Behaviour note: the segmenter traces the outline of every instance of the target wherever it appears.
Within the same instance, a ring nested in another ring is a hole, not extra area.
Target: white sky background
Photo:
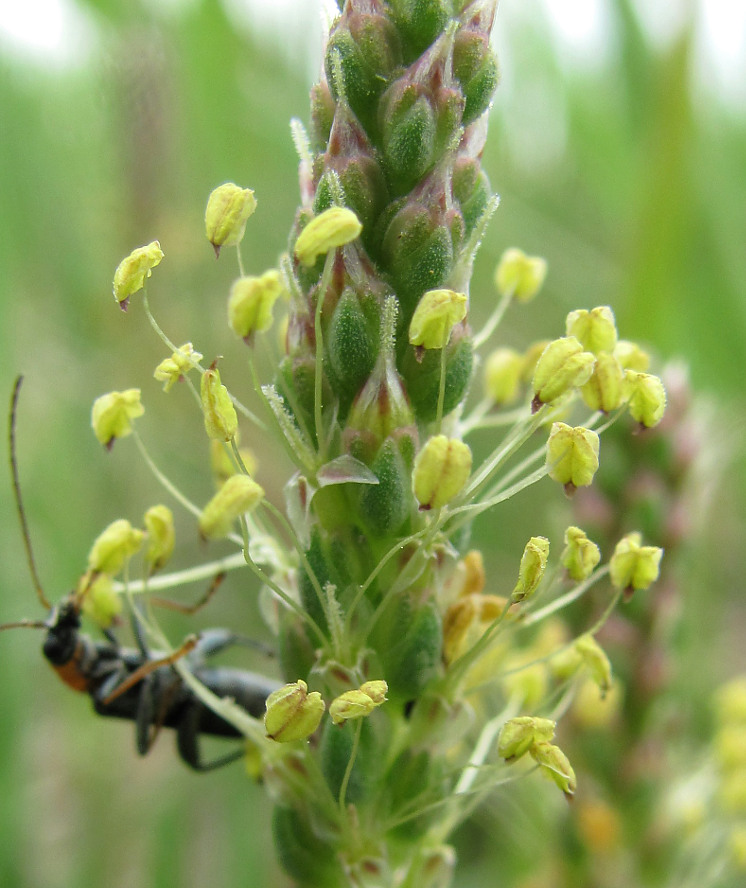
[[[697,73],[705,92],[719,95],[731,104],[746,110],[746,0],[666,0],[662,2],[634,0],[640,17],[654,39],[663,43],[675,36],[689,8],[695,11],[698,28],[698,56]],[[66,66],[83,57],[95,39],[93,29],[71,0],[0,0],[0,51],[29,56],[41,64]],[[499,16],[506,18],[535,15],[536,4],[543,7],[558,41],[561,59],[568,65],[594,65],[610,51],[611,36],[607,14],[608,0],[500,0]],[[323,7],[334,12],[336,5],[330,0],[226,0],[238,24],[251,21],[260,32],[268,35],[275,32],[277,23],[284,17],[298,25],[294,40],[286,49],[295,56],[298,47],[308,46],[309,37],[314,36],[317,45],[308,60],[310,77],[317,72],[323,27],[319,19]],[[150,4],[167,16],[191,0],[149,0]]]

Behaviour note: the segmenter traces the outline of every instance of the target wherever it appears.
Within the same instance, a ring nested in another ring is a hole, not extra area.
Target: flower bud
[[[645,590],[659,577],[660,562],[663,552],[661,548],[653,546],[641,546],[642,536],[636,532],[628,534],[619,541],[616,546],[610,562],[610,575],[613,586],[630,594],[635,590]]]
[[[288,684],[270,694],[266,702],[265,727],[268,737],[278,742],[288,742],[307,739],[316,731],[325,710],[325,705],[319,692],[308,692],[307,684],[302,679],[294,683]]]
[[[95,573],[105,573],[113,576],[120,571],[127,560],[141,548],[145,535],[143,531],[133,528],[129,521],[125,519],[118,519],[113,522],[96,538],[88,556],[88,569]]]
[[[235,436],[238,426],[237,414],[229,395],[227,388],[221,384],[219,372],[214,366],[203,373],[201,381],[201,399],[205,426],[208,436],[213,439],[228,442]]]
[[[229,478],[222,486],[205,507],[199,520],[199,527],[201,535],[206,538],[211,539],[227,536],[230,532],[233,522],[241,515],[254,509],[264,497],[264,489],[248,476],[243,474],[236,474]]]
[[[411,189],[434,164],[436,151],[436,137],[438,133],[438,116],[429,96],[425,95],[421,85],[397,80],[382,99],[380,113],[383,123],[383,155],[395,192],[400,195]]]
[[[125,437],[132,432],[132,420],[144,414],[144,409],[140,400],[141,393],[139,389],[131,389],[121,392],[111,392],[96,399],[93,405],[91,422],[93,430],[99,442],[108,448],[112,446],[115,439]]]
[[[498,406],[508,404],[516,400],[520,392],[524,358],[516,351],[509,348],[503,347],[497,349],[490,354],[486,361],[484,369],[484,386],[487,396]]]
[[[611,353],[606,351],[597,353],[595,366],[591,377],[580,389],[581,395],[585,404],[592,410],[600,410],[606,413],[613,411],[623,403],[625,396],[624,372],[616,357]]]
[[[540,356],[534,372],[533,385],[535,396],[533,404],[535,412],[541,405],[555,400],[573,388],[585,384],[592,374],[596,359],[592,353],[584,350],[579,341],[574,337],[563,337],[550,342]]]
[[[175,542],[175,535],[173,515],[172,511],[165,505],[156,505],[147,510],[144,516],[144,522],[148,537],[148,542],[145,555],[145,559],[150,566],[151,573],[161,569],[168,561],[173,553]]]
[[[144,287],[145,280],[152,274],[152,269],[158,265],[164,256],[158,241],[154,241],[147,245],[136,249],[120,263],[115,272],[113,283],[113,294],[123,311],[127,310],[129,297]]]
[[[625,384],[628,394],[628,404],[629,412],[636,421],[647,428],[651,428],[659,423],[663,416],[666,406],[666,393],[663,383],[657,376],[628,369],[625,374]]]
[[[544,283],[547,271],[547,263],[543,258],[527,256],[523,251],[517,248],[509,248],[503,254],[496,269],[494,279],[497,290],[503,296],[510,292],[515,300],[521,302],[528,302],[536,296]]]
[[[462,27],[457,33],[454,44],[453,67],[454,75],[460,83],[466,101],[463,114],[463,125],[467,126],[484,112],[488,107],[498,83],[498,67],[496,58],[490,47],[488,34]]]
[[[163,382],[163,388],[165,392],[169,392],[175,383],[182,379],[204,356],[200,353],[195,351],[191,342],[187,342],[183,345],[168,358],[164,359],[156,368],[153,375],[156,380]]]
[[[575,526],[569,526],[565,532],[565,548],[561,555],[561,563],[565,567],[570,578],[578,582],[588,578],[600,561],[600,551],[597,545],[589,539],[583,530]]]
[[[414,492],[422,510],[437,509],[449,502],[461,491],[469,477],[472,465],[472,455],[468,445],[457,439],[450,439],[443,435],[437,435],[429,439],[416,457],[413,473],[413,482]]]
[[[429,349],[443,349],[447,344],[454,326],[466,317],[468,300],[465,294],[446,289],[438,289],[425,292],[418,304],[412,317],[409,328],[409,341],[412,345]]]
[[[567,757],[558,747],[546,742],[534,744],[529,752],[539,766],[542,772],[558,786],[569,800],[574,796],[577,784],[576,775]]]
[[[267,331],[272,326],[272,307],[283,291],[284,287],[280,272],[276,269],[271,269],[260,276],[248,276],[237,279],[231,287],[228,304],[228,318],[231,329],[239,336],[250,343],[255,333]]]
[[[612,668],[607,655],[592,635],[586,634],[575,640],[573,647],[580,654],[594,681],[601,691],[603,697],[611,687],[612,679]]]
[[[388,690],[387,682],[380,680],[365,682],[359,689],[345,692],[333,700],[329,708],[329,713],[335,725],[340,725],[345,721],[360,718],[368,715],[376,708],[386,701],[386,694]]]
[[[549,476],[554,480],[564,485],[569,495],[578,487],[590,485],[599,466],[599,437],[594,431],[581,427],[571,427],[561,422],[556,422],[552,424],[547,446],[546,464]]]
[[[89,571],[81,579],[76,591],[81,596],[82,604],[82,612],[102,629],[108,629],[116,620],[122,609],[122,603],[121,596],[114,591],[112,577],[103,573],[95,575]]]
[[[520,564],[518,581],[512,593],[512,599],[517,602],[524,601],[535,592],[544,574],[546,568],[550,545],[549,540],[544,537],[532,537],[525,547]]]
[[[327,254],[331,250],[345,245],[356,239],[362,231],[362,226],[354,212],[345,207],[334,206],[311,219],[299,235],[295,244],[295,255],[303,265],[310,267],[314,265],[318,256]]]
[[[257,203],[252,190],[242,189],[234,183],[225,183],[213,190],[209,196],[205,214],[205,227],[207,239],[213,246],[217,258],[222,246],[237,246],[243,238],[248,218],[254,213]]]
[[[590,311],[584,310],[576,310],[569,313],[566,319],[566,336],[574,337],[579,341],[585,350],[597,355],[601,352],[613,352],[617,343],[617,333],[614,315],[610,306],[599,306]]]
[[[501,730],[498,741],[498,754],[508,761],[515,761],[531,750],[536,743],[546,743],[553,739],[556,723],[549,719],[537,717],[522,716],[508,720]]]

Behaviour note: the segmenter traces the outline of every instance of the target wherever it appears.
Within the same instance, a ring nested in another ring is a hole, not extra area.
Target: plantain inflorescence
[[[143,410],[136,389],[101,396],[93,409],[93,431],[106,447],[131,433],[157,477],[194,518],[203,542],[226,537],[238,552],[193,569],[194,577],[242,566],[266,616],[283,685],[268,698],[265,723],[233,703],[202,691],[203,701],[250,740],[252,773],[264,776],[274,808],[274,831],[280,861],[301,886],[391,885],[446,886],[456,861],[448,836],[485,795],[533,770],[546,775],[569,799],[576,790],[576,772],[554,739],[556,714],[564,710],[584,669],[605,693],[611,686],[611,665],[596,637],[604,621],[574,629],[575,643],[545,630],[593,585],[611,607],[656,579],[661,551],[629,533],[607,561],[583,529],[572,525],[554,541],[536,531],[503,577],[468,542],[471,525],[480,514],[486,547],[501,548],[500,524],[489,520],[507,500],[549,477],[569,495],[592,483],[602,456],[602,433],[629,409],[637,431],[658,424],[666,395],[640,347],[620,339],[608,306],[570,312],[565,330],[521,350],[492,342],[504,313],[541,295],[547,262],[510,246],[496,269],[494,294],[475,294],[495,304],[483,329],[471,329],[470,278],[475,254],[497,202],[480,163],[499,69],[490,41],[497,0],[341,0],[325,46],[323,75],[311,92],[310,126],[293,125],[300,161],[300,204],[280,261],[244,272],[239,250],[257,206],[253,191],[228,182],[209,195],[206,236],[222,262],[232,246],[239,252],[239,274],[227,297],[228,321],[249,366],[244,379],[222,379],[216,360],[204,367],[198,342],[175,347],[151,315],[145,284],[163,255],[157,242],[132,254],[117,271],[113,290],[122,307],[142,288],[144,307],[166,350],[154,374],[165,390],[191,389],[210,442],[217,491],[205,505],[190,503],[152,462],[133,423]],[[104,575],[110,592],[148,592],[149,576],[164,566],[175,546],[172,512],[160,505],[148,511],[143,532],[117,522],[94,545],[85,596]],[[273,435],[293,463],[281,504],[238,439],[239,425],[257,441]],[[553,517],[563,493],[546,480],[542,486]],[[143,548],[143,581],[133,580],[134,559]]]

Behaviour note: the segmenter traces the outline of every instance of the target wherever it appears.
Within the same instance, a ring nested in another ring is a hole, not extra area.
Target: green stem
[[[350,755],[340,788],[339,797],[339,808],[344,815],[345,809],[345,802],[346,794],[349,782],[358,751],[362,728],[362,718],[357,720],[353,744]]]

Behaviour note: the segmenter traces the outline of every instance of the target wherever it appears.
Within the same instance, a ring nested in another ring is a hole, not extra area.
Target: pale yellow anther
[[[114,590],[112,577],[107,574],[95,574],[89,570],[81,579],[76,590],[82,602],[82,612],[98,626],[102,629],[110,628],[122,611],[122,597]]]
[[[386,694],[388,690],[387,682],[380,680],[365,682],[359,689],[354,689],[343,693],[334,699],[329,706],[329,713],[335,725],[339,725],[348,720],[354,720],[368,715],[375,709],[386,701]]]
[[[466,317],[468,301],[466,295],[449,289],[438,289],[425,292],[418,303],[411,320],[409,330],[409,341],[411,345],[428,349],[443,349],[447,344],[454,326]]]
[[[630,413],[635,420],[647,428],[651,428],[659,423],[664,414],[666,406],[666,393],[665,388],[660,378],[654,375],[631,370],[627,370],[625,374],[625,386],[628,402],[628,408]]]
[[[205,215],[205,228],[207,239],[213,246],[217,257],[222,246],[234,246],[240,243],[243,238],[247,221],[256,209],[257,203],[252,190],[241,188],[233,183],[225,183],[212,191],[208,199]]]
[[[194,368],[203,357],[201,353],[195,351],[192,342],[187,342],[181,346],[170,357],[163,360],[156,368],[153,375],[156,380],[163,382],[163,391],[168,392],[181,379],[185,377],[190,370]]]
[[[574,388],[585,384],[591,376],[596,360],[592,352],[587,351],[575,337],[563,337],[549,343],[541,355],[536,365],[533,379],[534,397],[534,408],[538,409],[543,404],[550,403]]]
[[[237,415],[227,389],[221,382],[219,372],[214,366],[203,373],[201,383],[201,399],[205,428],[209,437],[216,440],[227,442],[231,440],[236,434],[238,427]]]
[[[590,485],[599,466],[599,438],[596,432],[582,427],[571,427],[564,423],[556,422],[552,425],[547,445],[546,464],[549,476],[554,480],[564,485],[569,494],[577,487]]]
[[[624,370],[632,370],[640,372],[647,372],[650,362],[650,356],[637,343],[626,340],[619,340],[616,345],[613,352],[615,356]]]
[[[575,649],[581,657],[593,680],[598,686],[603,696],[611,689],[612,678],[612,667],[607,655],[592,635],[586,634],[577,639],[574,644]]]
[[[422,510],[437,509],[451,501],[463,488],[471,473],[472,461],[471,449],[460,439],[450,439],[443,435],[437,435],[429,439],[416,457],[413,473],[413,490]]]
[[[566,529],[564,540],[565,546],[560,559],[570,578],[579,582],[589,577],[600,561],[601,554],[597,545],[589,539],[583,530],[575,526],[571,526]]]
[[[141,530],[135,528],[125,519],[118,519],[113,522],[96,538],[88,556],[88,569],[94,573],[105,573],[111,575],[117,574],[122,568],[127,560],[141,548],[146,534]]]
[[[599,352],[596,356],[596,362],[593,373],[587,382],[579,389],[584,402],[591,410],[598,410],[608,413],[618,408],[625,400],[626,392],[624,372],[616,357],[611,352]]]
[[[228,303],[228,316],[229,324],[233,332],[245,340],[250,341],[254,334],[268,330],[272,324],[272,311],[275,301],[283,294],[284,286],[281,274],[277,269],[272,269],[259,276],[248,276],[237,279],[231,287]]]
[[[629,592],[635,590],[645,590],[658,578],[663,549],[653,546],[643,546],[641,534],[636,532],[628,534],[619,541],[616,546],[610,562],[610,573],[611,581],[615,588]]]
[[[538,743],[546,743],[553,738],[556,725],[554,721],[546,718],[525,716],[520,716],[508,720],[501,730],[498,740],[498,754],[508,761],[514,761],[526,754]]]
[[[484,387],[486,395],[498,406],[511,403],[516,400],[520,393],[525,363],[525,359],[523,355],[511,348],[503,347],[495,350],[487,358],[484,369]]]
[[[202,536],[209,539],[227,536],[230,532],[234,521],[240,516],[253,510],[260,503],[264,496],[264,489],[245,474],[237,474],[230,477],[217,492],[205,507],[199,520],[199,526]]]
[[[334,206],[326,210],[319,215],[310,220],[297,239],[294,252],[299,261],[306,266],[313,266],[320,255],[326,255],[330,250],[349,244],[358,237],[362,230],[362,225],[353,211],[345,207]]]
[[[175,535],[173,513],[167,506],[161,504],[149,508],[144,515],[144,522],[148,537],[145,558],[150,567],[151,573],[159,570],[167,563],[172,556],[175,544]]]
[[[544,258],[529,256],[518,248],[509,248],[503,253],[495,272],[495,284],[500,295],[505,295],[510,292],[515,300],[521,302],[527,302],[535,297],[543,285],[547,271],[547,264]]]
[[[129,297],[143,288],[145,281],[152,274],[152,269],[158,265],[164,256],[158,241],[154,241],[147,245],[136,249],[120,263],[115,272],[113,283],[113,293],[116,300],[123,310],[127,308]]]
[[[512,599],[517,602],[523,601],[530,597],[536,591],[546,569],[550,546],[549,539],[540,536],[531,538],[525,546],[520,565],[518,581],[512,593]]]
[[[308,686],[304,681],[298,680],[275,691],[267,698],[264,722],[267,735],[270,739],[280,742],[289,742],[306,739],[316,731],[325,710],[325,705],[319,692],[308,692]]]
[[[577,785],[577,781],[575,773],[567,757],[560,748],[549,743],[535,743],[530,750],[530,754],[540,767],[541,772],[559,787],[568,799],[573,798]]]
[[[107,447],[111,447],[115,439],[124,437],[132,433],[132,420],[144,414],[144,408],[141,402],[141,389],[130,389],[120,392],[111,392],[96,399],[92,407],[91,424],[98,441]]]
[[[566,336],[573,336],[579,340],[584,349],[597,355],[602,352],[613,352],[617,342],[617,332],[613,310],[608,306],[599,306],[590,311],[584,310],[576,310],[569,313],[566,319]]]

